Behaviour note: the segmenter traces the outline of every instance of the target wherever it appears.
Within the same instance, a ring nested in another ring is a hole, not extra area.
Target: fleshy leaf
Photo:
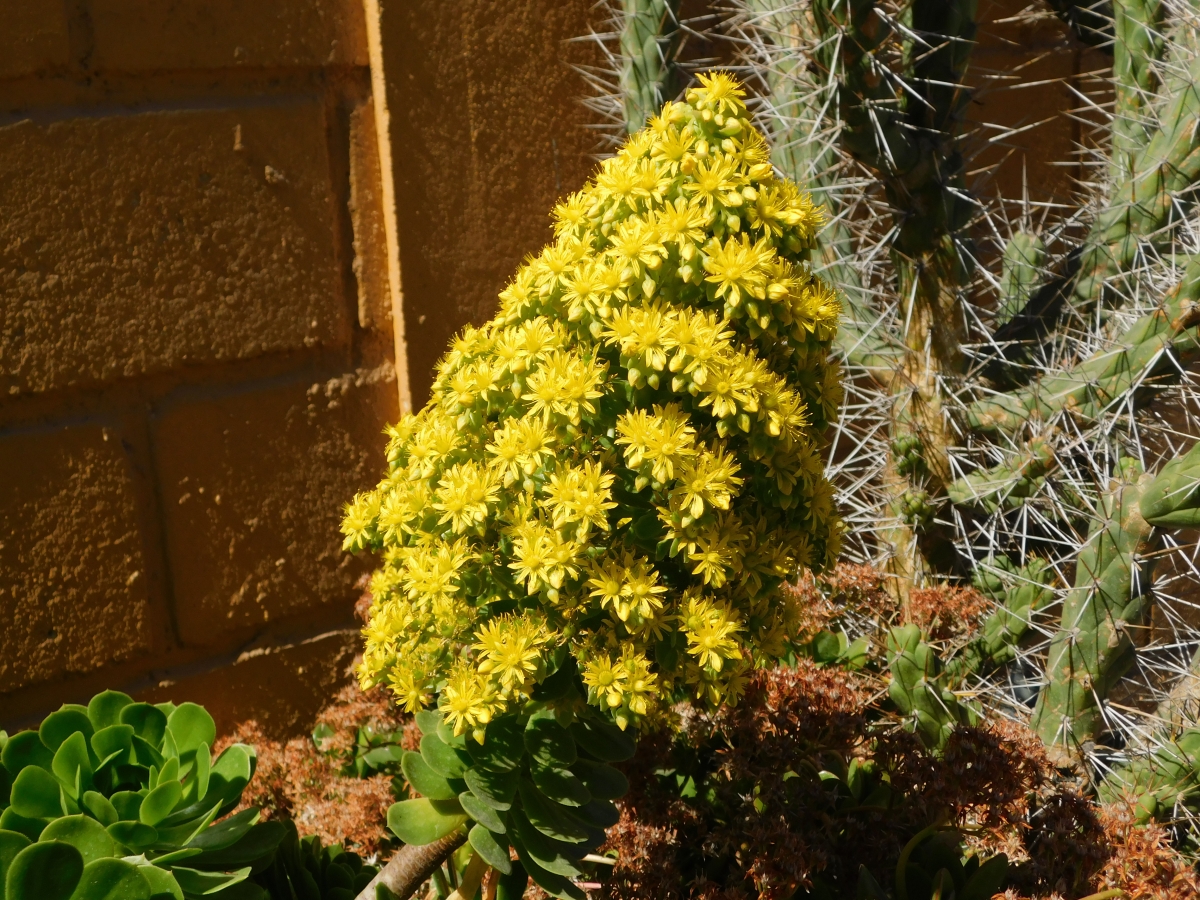
[[[419,846],[431,843],[449,834],[466,823],[467,817],[457,800],[449,801],[434,801],[421,798],[398,802],[390,807],[387,818],[389,828],[405,843]]]
[[[12,861],[5,878],[5,900],[68,900],[81,879],[84,867],[82,856],[76,848],[68,844],[52,841],[33,844],[20,851]]]
[[[56,819],[47,826],[39,838],[39,842],[55,840],[72,845],[79,851],[86,865],[96,860],[111,857],[117,855],[117,846],[101,823],[85,815],[76,815]]]

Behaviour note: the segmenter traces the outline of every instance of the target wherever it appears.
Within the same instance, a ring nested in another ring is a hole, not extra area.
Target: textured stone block
[[[99,71],[175,70],[196,68],[321,66],[332,64],[367,65],[366,39],[360,0],[91,0],[90,11],[95,42],[91,65]]]
[[[263,108],[148,113],[107,118],[74,119],[45,125],[26,121],[0,129],[0,341],[0,394],[40,391],[344,341],[351,328],[335,248],[334,210],[323,107],[313,100]]]
[[[132,472],[119,435],[111,428],[91,425],[16,434],[0,434],[0,694],[65,675],[83,673],[156,650],[164,644],[163,611],[152,604]]]
[[[301,614],[347,616],[357,593],[352,585],[371,563],[342,553],[339,529],[342,506],[357,492],[378,482],[384,467],[380,429],[397,414],[393,369],[389,366],[317,384],[293,383],[173,406],[157,420],[154,435],[166,521],[176,620],[184,643],[191,645],[223,645],[270,622]]]
[[[358,629],[346,629],[325,634],[302,642],[281,646],[268,646],[245,653],[232,664],[198,674],[166,680],[146,691],[135,692],[138,699],[154,702],[169,700],[178,703],[190,701],[204,705],[213,716],[220,736],[230,734],[239,723],[249,719],[257,720],[269,738],[282,739],[310,733],[317,714],[350,679],[348,672],[359,649],[360,640]]]
[[[8,0],[0,5],[0,80],[34,74],[69,63],[69,43],[66,4],[60,0]]]

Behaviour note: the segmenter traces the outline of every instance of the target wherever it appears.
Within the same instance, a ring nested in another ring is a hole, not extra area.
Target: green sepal
[[[19,852],[11,862],[5,877],[5,900],[68,900],[81,879],[84,867],[82,856],[74,846],[60,842],[34,843]]]
[[[462,779],[465,772],[471,765],[471,759],[468,754],[445,743],[435,734],[428,734],[423,737],[420,743],[420,755],[433,771],[444,778]]]
[[[494,869],[503,874],[512,874],[512,868],[507,841],[487,828],[482,824],[476,824],[471,828],[468,837],[471,847]]]
[[[571,767],[571,771],[576,775],[594,798],[604,800],[612,800],[619,799],[627,793],[629,788],[628,778],[619,770],[609,765],[581,759]]]
[[[397,802],[390,807],[387,817],[389,829],[405,843],[420,846],[431,843],[453,832],[467,821],[467,816],[458,801],[435,801],[423,798]]]
[[[525,816],[538,831],[550,838],[569,843],[578,843],[587,840],[590,836],[588,828],[576,818],[567,813],[566,808],[554,802],[541,793],[531,781],[521,779],[519,790],[522,808]]]
[[[470,818],[485,827],[490,831],[503,834],[507,831],[504,814],[483,802],[469,791],[464,791],[458,795],[459,803]]]
[[[405,751],[401,766],[403,775],[410,785],[421,795],[432,800],[447,800],[455,798],[458,793],[444,777],[433,770],[420,753],[412,751]]]
[[[632,758],[636,750],[636,744],[632,735],[620,729],[615,725],[592,716],[577,721],[570,726],[570,731],[577,745],[592,757],[603,762],[621,762]]]
[[[55,840],[72,845],[80,852],[85,865],[97,860],[118,855],[116,844],[101,823],[85,815],[75,815],[57,819],[51,822],[40,835],[39,842]]]
[[[465,783],[472,793],[482,802],[499,811],[505,811],[510,809],[517,792],[519,773],[514,771],[506,772],[498,772],[477,768],[470,768],[465,774]]]

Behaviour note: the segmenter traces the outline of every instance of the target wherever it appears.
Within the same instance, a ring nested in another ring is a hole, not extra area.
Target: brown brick
[[[0,129],[0,366],[0,393],[35,391],[144,374],[183,366],[345,341],[350,326],[335,251],[333,199],[322,106],[311,100],[276,107],[213,111],[156,112],[108,118],[75,119],[44,125],[26,121]]]
[[[361,0],[157,0],[91,0],[91,17],[96,46],[90,64],[99,71],[177,70],[199,68],[309,66],[336,64],[367,65],[366,42]]]
[[[203,704],[214,717],[219,735],[229,734],[243,720],[256,719],[270,738],[283,739],[310,732],[317,714],[349,680],[348,671],[359,648],[360,638],[357,629],[347,629],[324,634],[302,642],[280,646],[266,646],[243,654],[232,664],[194,675],[168,679],[147,690],[135,692],[139,699],[155,702],[169,700],[177,703],[191,701]]]
[[[65,65],[69,60],[68,26],[65,3],[39,0],[17,0],[0,4],[0,80],[38,73],[52,67]]]
[[[342,553],[339,527],[342,507],[355,493],[376,483],[383,472],[381,427],[397,413],[393,370],[390,366],[317,384],[295,383],[177,406],[163,414],[154,427],[166,520],[177,620],[183,642],[192,645],[225,644],[266,624],[304,612],[347,620],[356,594],[353,584],[370,563]]]
[[[0,435],[0,693],[68,674],[83,673],[160,648],[165,638],[162,611],[152,605],[131,468],[117,430],[96,425]]]

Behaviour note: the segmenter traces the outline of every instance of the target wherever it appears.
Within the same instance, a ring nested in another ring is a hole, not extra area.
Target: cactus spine
[[[1178,711],[1189,699],[1166,701],[1147,685],[1177,679],[1200,643],[1174,586],[1193,577],[1195,552],[1171,534],[1194,523],[1197,461],[1190,455],[1164,465],[1199,423],[1186,405],[1198,395],[1185,367],[1200,348],[1200,264],[1187,220],[1200,174],[1200,20],[1193,4],[1164,0],[1050,2],[1081,39],[1112,52],[1113,113],[1107,129],[1107,152],[1091,161],[1083,230],[1073,244],[1063,237],[1080,221],[1075,211],[1010,228],[1014,203],[973,194],[963,160],[975,140],[965,123],[966,75],[976,31],[972,2],[876,4],[873,0],[743,0],[738,41],[762,85],[762,119],[771,132],[774,162],[788,174],[806,176],[833,214],[822,244],[841,258],[814,261],[846,293],[849,322],[838,339],[855,381],[849,398],[870,415],[846,415],[832,458],[860,558],[888,559],[900,595],[930,579],[972,577],[997,605],[974,640],[952,652],[940,676],[947,685],[970,679],[1012,709],[1024,702],[992,671],[1013,663],[1046,671],[1032,717],[1041,735],[1074,758],[1097,738],[1171,733],[1167,720],[1144,722],[1110,711],[1107,696],[1129,671],[1122,690],[1142,690]],[[1146,627],[1152,603],[1161,606],[1166,635]],[[1174,554],[1180,565],[1159,565],[1153,586],[1149,561]],[[1171,417],[1155,401],[1174,390]],[[990,253],[970,241],[990,232]],[[899,667],[892,682],[912,694]]]

